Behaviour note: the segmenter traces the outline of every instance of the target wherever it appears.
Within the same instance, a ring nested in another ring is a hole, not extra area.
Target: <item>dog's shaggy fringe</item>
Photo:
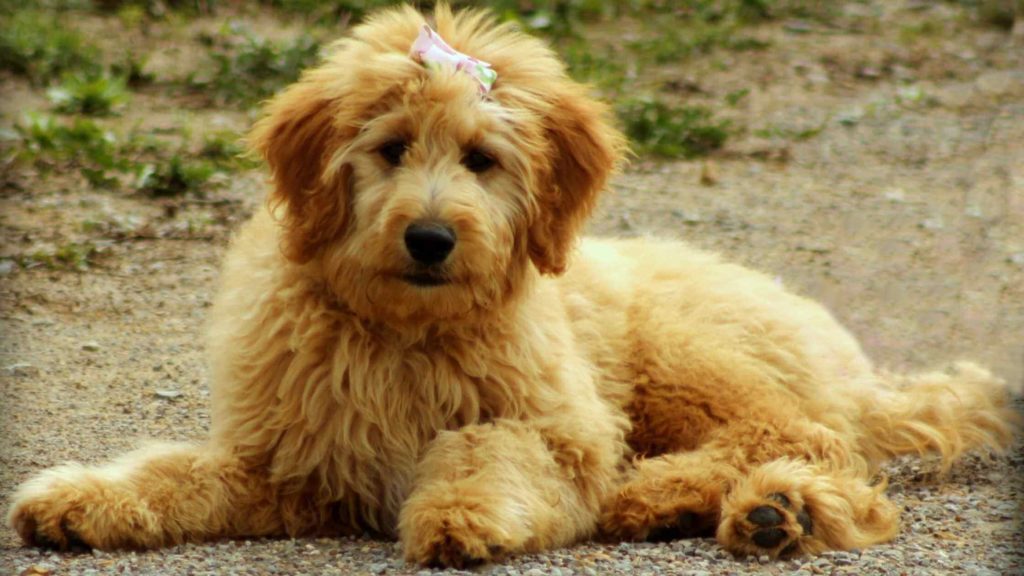
[[[820,305],[786,291],[772,279],[672,241],[576,239],[625,150],[624,138],[609,123],[607,108],[566,77],[563,67],[545,45],[476,10],[453,15],[443,4],[434,14],[436,28],[455,48],[491,63],[500,77],[484,100],[466,75],[427,70],[406,53],[425,20],[409,7],[380,12],[335,46],[327,60],[269,103],[250,140],[271,167],[273,191],[265,208],[240,230],[228,253],[208,335],[213,417],[210,439],[202,445],[153,444],[105,466],[63,465],[30,478],[14,496],[9,521],[30,545],[150,548],[210,538],[371,532],[400,539],[409,561],[459,566],[597,537],[637,540],[712,534],[731,552],[775,557],[865,546],[894,538],[899,514],[873,476],[882,462],[903,454],[938,454],[943,471],[967,450],[1008,446],[1015,421],[1006,384],[972,363],[959,363],[952,372],[903,377],[874,369],[854,339]],[[448,259],[426,270],[412,259],[404,231],[425,220],[446,226],[457,241]],[[471,171],[463,160],[469,151],[488,154],[495,167]],[[402,157],[384,160],[382,146],[400,147]],[[414,282],[424,272],[435,286]]]

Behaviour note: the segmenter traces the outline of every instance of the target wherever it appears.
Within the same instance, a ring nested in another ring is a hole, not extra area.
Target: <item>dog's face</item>
[[[284,254],[322,277],[335,295],[359,315],[396,325],[468,318],[497,309],[512,299],[531,277],[531,266],[547,274],[562,272],[574,239],[619,158],[623,139],[606,121],[604,107],[588,98],[583,88],[567,79],[551,52],[538,41],[492,23],[477,12],[452,15],[442,7],[436,15],[438,31],[456,49],[491,63],[499,76],[490,94],[482,97],[473,78],[456,71],[429,71],[407,54],[424,21],[411,8],[382,13],[354,31],[353,37],[339,43],[328,61],[274,99],[252,137],[271,166],[284,230]]]

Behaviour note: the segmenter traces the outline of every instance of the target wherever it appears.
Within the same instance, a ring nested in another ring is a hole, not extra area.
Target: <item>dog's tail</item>
[[[965,452],[979,447],[1000,451],[1007,449],[1022,418],[1011,406],[1013,390],[1002,380],[974,363],[959,363],[948,373],[939,372],[910,376],[879,374],[881,388],[878,394],[864,400],[861,424],[864,437],[863,447],[871,460],[878,462],[903,454],[939,454],[942,471],[946,471],[953,462]]]

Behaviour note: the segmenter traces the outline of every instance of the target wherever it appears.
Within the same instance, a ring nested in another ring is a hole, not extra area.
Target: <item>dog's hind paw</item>
[[[794,504],[794,499],[782,492],[774,492],[759,501],[750,502],[730,512],[719,533],[719,538],[725,546],[734,552],[775,557],[787,557],[801,553],[800,546],[801,540],[813,536],[814,524],[810,513],[805,507]]]
[[[813,523],[806,509],[802,509],[793,514],[791,501],[785,494],[775,493],[768,496],[772,503],[756,507],[746,515],[746,519],[754,528],[750,535],[751,541],[759,547],[769,550],[779,549],[781,543],[792,541],[800,536],[813,534]],[[787,528],[788,518],[787,513],[792,514],[800,528],[799,533],[791,523]],[[783,554],[787,553],[785,548],[781,548]]]

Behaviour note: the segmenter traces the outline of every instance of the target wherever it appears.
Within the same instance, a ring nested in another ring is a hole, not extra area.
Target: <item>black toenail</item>
[[[781,493],[773,493],[768,496],[768,498],[774,500],[779,503],[783,506],[787,508],[791,508],[791,501],[785,494]]]
[[[769,506],[761,506],[748,513],[747,520],[759,526],[776,526],[783,523],[784,519],[783,515],[773,507]]]
[[[752,537],[753,542],[758,546],[764,548],[774,548],[787,537],[787,533],[782,528],[766,528],[768,529],[759,530],[754,533]]]
[[[803,529],[804,535],[811,535],[813,532],[813,524],[812,520],[810,516],[806,510],[802,510],[796,515],[796,519]]]

